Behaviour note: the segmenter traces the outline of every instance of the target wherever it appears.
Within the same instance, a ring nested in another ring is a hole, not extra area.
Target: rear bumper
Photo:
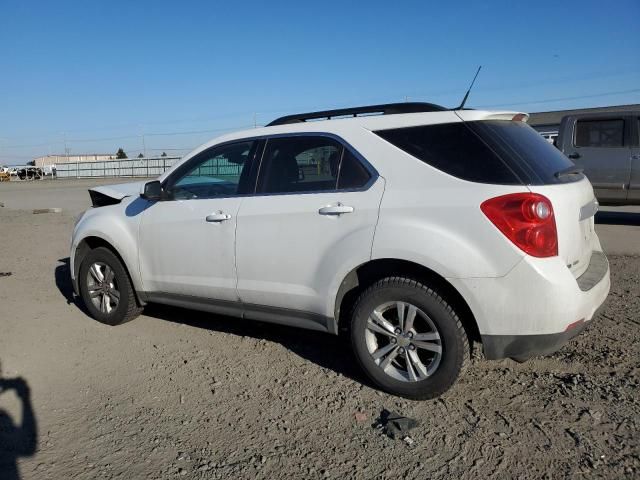
[[[466,299],[477,321],[486,359],[513,358],[517,360],[524,360],[533,356],[551,354],[586,328],[607,297],[610,287],[609,263],[601,251],[594,251],[587,269],[577,280],[558,257],[543,259],[526,257],[504,277],[489,279],[450,279],[452,283]]]
[[[511,358],[517,361],[524,361],[535,356],[549,355],[560,349],[563,345],[586,329],[590,323],[583,322],[567,331],[552,334],[532,335],[482,335],[482,341],[485,358],[490,359],[494,359]]]

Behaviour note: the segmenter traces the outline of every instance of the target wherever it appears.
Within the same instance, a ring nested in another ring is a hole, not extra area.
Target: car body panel
[[[322,193],[258,195],[244,198],[239,212],[236,245],[238,280],[238,296],[245,303],[293,309],[333,317],[335,295],[332,291],[352,269],[370,259],[373,240],[380,202],[384,191],[384,178],[379,178],[365,191],[338,191]],[[353,212],[339,215],[320,215],[319,208],[340,204],[354,208]]]
[[[158,292],[199,297],[209,297],[227,301],[237,301],[234,242],[237,216],[241,201],[240,197],[227,198],[176,200],[154,202],[147,208],[142,217],[138,242],[139,248],[139,264],[145,290],[149,292]],[[228,220],[219,222],[207,222],[206,217],[221,211],[231,216]]]
[[[107,196],[116,200],[121,200],[126,197],[136,196],[140,193],[142,186],[147,182],[134,182],[132,183],[126,183],[111,185],[96,186],[89,189],[90,191],[94,191]]]

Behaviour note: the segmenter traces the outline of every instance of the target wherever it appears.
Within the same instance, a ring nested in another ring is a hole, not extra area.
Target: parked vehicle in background
[[[18,169],[17,172],[17,177],[21,180],[40,180],[43,176],[43,172],[41,168],[32,166],[26,166]]]
[[[195,150],[154,182],[90,188],[93,207],[81,216],[74,227],[70,256],[72,282],[91,316],[112,326],[135,318],[147,301],[308,328],[333,334],[348,333],[359,364],[376,384],[392,393],[418,399],[432,398],[449,389],[463,369],[475,341],[482,344],[487,359],[512,358],[520,360],[554,351],[587,326],[610,290],[609,266],[593,227],[597,203],[590,183],[566,157],[526,124],[526,113],[446,109],[432,104],[405,103],[301,114],[279,118],[266,127],[225,135]]]
[[[640,204],[640,112],[607,112],[607,113],[572,115],[563,117],[555,145],[577,165],[582,169],[592,184],[598,200],[604,204]]]
[[[5,166],[1,166],[0,169],[0,181],[9,181],[10,179],[9,168]]]

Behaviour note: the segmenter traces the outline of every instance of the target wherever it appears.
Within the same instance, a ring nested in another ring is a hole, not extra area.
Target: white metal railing
[[[90,162],[64,163],[55,164],[56,178],[89,178],[112,177],[154,177],[160,175],[170,168],[182,158],[180,157],[157,157],[153,158],[129,159]]]

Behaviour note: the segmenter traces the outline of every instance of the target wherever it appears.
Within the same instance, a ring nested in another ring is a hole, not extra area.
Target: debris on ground
[[[414,443],[412,439],[406,435],[409,430],[418,426],[418,421],[411,418],[402,416],[394,412],[383,409],[379,417],[373,427],[382,430],[388,436],[393,439],[402,438],[408,444]],[[408,437],[411,443],[404,439]]]
[[[414,444],[416,442],[409,436],[405,436],[402,440],[408,445],[410,446]]]
[[[357,411],[354,415],[356,422],[361,423],[365,422],[366,421],[368,417],[367,413]]]
[[[44,208],[42,209],[35,209],[33,210],[33,214],[37,214],[54,213],[61,213],[63,209],[59,208]]]
[[[0,272],[0,277],[8,277],[12,275],[12,272]]]

